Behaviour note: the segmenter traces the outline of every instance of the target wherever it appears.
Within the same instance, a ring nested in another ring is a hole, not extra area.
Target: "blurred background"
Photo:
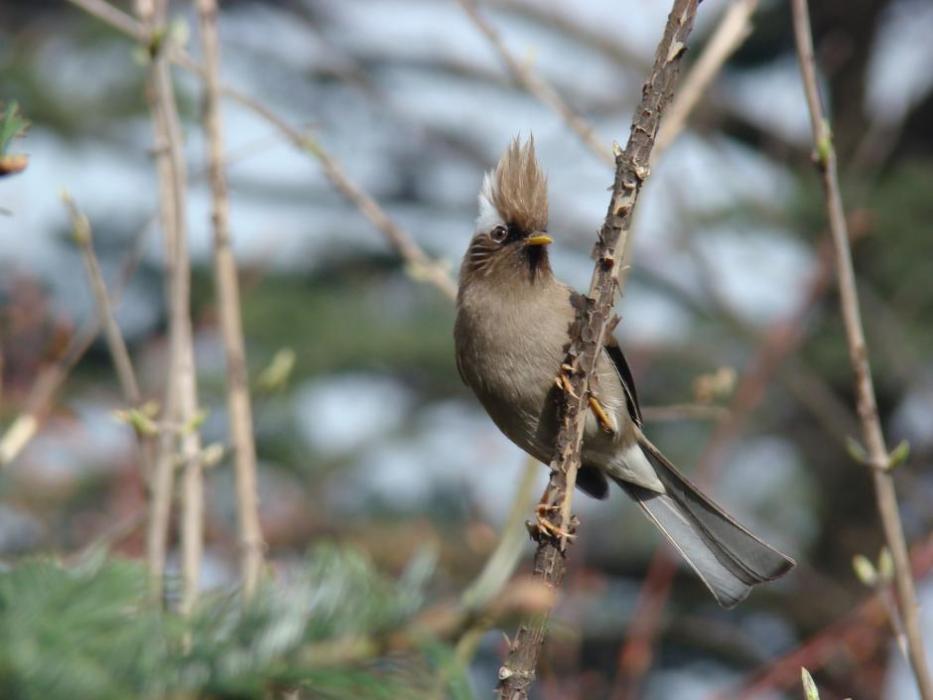
[[[696,578],[680,568],[665,603],[652,613],[650,581],[659,581],[656,533],[619,493],[603,503],[578,495],[573,505],[582,522],[535,690],[539,698],[799,697],[799,665],[812,668],[825,698],[910,698],[917,694],[884,612],[863,610],[872,592],[852,571],[853,555],[876,559],[883,543],[868,471],[854,463],[845,439],[859,432],[818,180],[810,158],[810,133],[786,3],[760,0],[749,35],[724,66],[653,173],[641,198],[618,335],[633,368],[652,439],[756,532],[799,560],[799,568],[732,611],[720,610]],[[476,577],[496,543],[522,478],[525,457],[500,434],[456,374],[452,343],[453,303],[402,262],[379,232],[335,190],[317,162],[285,141],[274,127],[234,101],[223,102],[233,238],[238,262],[258,453],[261,520],[273,577],[322,541],[351,548],[391,580],[430,558],[429,600],[458,594]],[[549,179],[553,265],[563,280],[585,289],[593,269],[589,253],[606,209],[612,173],[549,108],[513,80],[493,45],[455,0],[232,0],[221,4],[222,78],[313,138],[428,252],[456,271],[473,229],[479,184],[513,136],[532,134]],[[60,192],[67,188],[93,225],[97,253],[110,288],[124,286],[117,314],[147,397],[160,398],[167,369],[167,322],[151,126],[144,98],[145,66],[133,41],[69,4],[51,0],[7,0],[0,8],[0,100],[16,100],[33,127],[14,148],[30,156],[26,171],[0,180],[0,433],[32,404],[38,379],[66,354],[97,313]],[[812,7],[815,38],[837,145],[865,323],[882,417],[891,446],[908,439],[911,455],[896,477],[906,534],[912,546],[929,645],[933,649],[933,475],[933,271],[930,245],[933,196],[933,4],[923,0],[821,0]],[[31,553],[71,556],[146,508],[133,431],[113,415],[125,405],[104,340],[98,337],[75,363],[29,444],[0,470],[0,556],[8,568]],[[490,0],[479,7],[517,61],[551,84],[607,144],[627,139],[631,115],[671,4],[665,0]],[[193,264],[192,314],[205,444],[227,442],[224,365],[211,267],[210,201],[198,79],[175,69],[190,179],[188,217]],[[237,576],[235,488],[229,458],[207,472],[205,592],[235,585]],[[485,633],[468,666],[467,683],[476,697],[487,697],[506,646],[499,631]],[[695,60],[730,3],[704,1],[686,64]],[[175,36],[199,57],[196,17],[189,3],[172,3]],[[114,554],[143,557],[143,529],[130,527],[108,539]],[[816,637],[790,667],[774,666]],[[543,490],[547,470],[541,465],[532,490]],[[528,570],[532,544],[527,541],[520,570]],[[123,272],[140,250],[132,275]]]

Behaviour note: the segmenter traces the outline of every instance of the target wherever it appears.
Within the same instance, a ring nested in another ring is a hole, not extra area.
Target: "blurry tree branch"
[[[0,437],[0,468],[5,467],[17,458],[25,447],[35,436],[50,410],[54,398],[71,371],[91,346],[101,330],[100,318],[98,314],[86,323],[69,341],[67,347],[57,359],[41,370],[27,397],[24,409]],[[116,309],[123,291],[128,284],[142,256],[145,235],[150,228],[148,224],[141,228],[122,264],[119,280],[110,300],[111,309]]]
[[[845,214],[838,179],[836,157],[830,125],[823,109],[819,92],[807,0],[793,0],[791,4],[797,50],[811,122],[815,150],[814,159],[821,176],[830,228],[835,248],[838,285],[851,363],[854,371],[858,413],[867,450],[866,466],[871,470],[885,538],[894,560],[894,575],[900,609],[907,640],[910,661],[921,697],[925,700],[933,700],[933,684],[927,664],[918,615],[918,605],[891,471],[897,460],[888,451],[879,416],[860,311]]]
[[[641,408],[642,417],[645,422],[670,422],[686,420],[696,420],[718,422],[726,420],[731,416],[730,408],[714,404],[686,403],[684,404],[674,404],[662,406],[645,406]]]
[[[497,546],[488,559],[483,569],[476,579],[462,594],[462,605],[469,610],[479,609],[498,593],[512,575],[520,557],[527,534],[524,523],[525,517],[533,501],[534,481],[540,467],[536,459],[528,456],[521,480],[516,490],[506,523],[503,529]]]
[[[72,224],[74,238],[81,251],[98,312],[99,323],[103,329],[108,346],[124,396],[130,409],[139,411],[142,404],[142,395],[130,355],[118,324],[102,272],[94,250],[92,229],[89,221],[68,193],[64,191],[62,198],[69,212]],[[152,467],[154,455],[152,437],[131,420],[130,422],[137,439],[141,472],[144,481],[148,483],[152,476]]]
[[[356,207],[382,233],[407,264],[407,271],[414,279],[430,283],[451,299],[455,297],[457,286],[444,262],[432,258],[421,248],[410,234],[399,226],[378,204],[375,200],[351,180],[337,161],[315,140],[290,124],[258,100],[240,91],[219,83],[218,88],[220,93],[245,107],[273,125],[293,145],[317,159],[327,177],[340,193]],[[67,0],[85,11],[147,46],[151,45],[158,35],[104,0]],[[171,61],[202,78],[206,77],[206,70],[183,49],[168,42],[164,49]]]
[[[190,262],[187,244],[186,198],[187,176],[182,146],[183,138],[168,58],[164,47],[172,44],[166,28],[167,0],[139,3],[144,24],[150,29],[146,36],[155,37],[145,44],[150,60],[146,93],[153,124],[159,189],[160,217],[165,243],[166,278],[169,314],[170,359],[163,406],[162,424],[181,424],[181,431],[161,428],[147,542],[154,597],[161,597],[172,495],[173,473],[179,457],[183,466],[182,511],[181,529],[183,590],[181,608],[184,613],[190,612],[197,597],[203,544],[203,479],[198,419],[196,376],[190,308]]]
[[[660,127],[651,161],[656,163],[685,128],[689,115],[706,93],[727,60],[752,32],[751,17],[757,8],[758,0],[734,0],[728,7],[700,55],[684,77]]]
[[[595,135],[593,125],[578,114],[557,92],[551,85],[537,75],[529,65],[520,61],[512,55],[496,28],[482,15],[477,6],[476,0],[457,0],[474,23],[487,38],[506,66],[515,81],[560,116],[568,127],[577,135],[590,151],[606,164],[613,165],[614,160],[609,150]]]
[[[651,165],[655,166],[684,130],[691,113],[706,93],[728,59],[751,33],[751,16],[757,8],[758,0],[734,0],[723,15],[700,55],[687,72],[662,121],[652,154]],[[637,219],[633,227],[633,235],[628,237],[625,244],[624,257],[628,258],[636,239],[639,227]],[[622,272],[623,279],[627,276],[629,269]]]
[[[227,397],[230,436],[233,444],[236,484],[241,570],[245,598],[253,596],[261,572],[264,546],[259,516],[255,445],[245,346],[240,308],[240,296],[236,264],[230,239],[227,185],[223,162],[223,139],[219,95],[220,50],[217,23],[217,0],[197,0],[201,35],[206,67],[204,121],[209,151],[209,176],[212,195],[212,212],[215,276],[227,372]]]
[[[562,36],[571,38],[581,45],[591,49],[595,49],[609,58],[620,66],[630,69],[640,75],[647,73],[651,68],[651,63],[636,50],[625,45],[617,34],[596,30],[575,19],[572,13],[554,8],[561,7],[571,10],[573,5],[553,5],[545,3],[536,3],[525,0],[488,0],[488,4],[555,30]]]
[[[651,152],[663,112],[672,97],[680,63],[697,9],[697,0],[675,0],[657,49],[652,69],[643,88],[639,106],[635,111],[629,139],[625,150],[615,146],[615,177],[607,215],[594,250],[596,262],[588,295],[582,298],[571,332],[571,342],[566,361],[568,367],[561,426],[556,442],[549,483],[541,503],[549,528],[538,526],[534,574],[553,588],[559,587],[565,568],[564,553],[573,523],[571,509],[590,389],[590,379],[607,335],[618,321],[612,311],[620,287],[619,274],[624,262],[620,257],[630,230],[633,209],[644,182],[648,177]],[[508,657],[499,672],[499,699],[520,700],[526,697],[534,680],[538,657],[546,634],[548,615],[544,614],[520,626],[516,639],[511,642]]]
[[[805,641],[773,662],[769,663],[751,674],[739,685],[711,696],[709,700],[751,700],[776,689],[787,689],[796,681],[799,668],[804,665],[813,671],[823,668],[839,657],[854,655],[856,649],[864,658],[870,648],[876,647],[880,641],[887,614],[883,599],[883,591],[879,590],[840,619],[820,630]],[[912,546],[910,559],[913,573],[919,579],[933,570],[933,535]]]
[[[310,666],[317,668],[357,663],[394,653],[414,650],[429,640],[454,640],[462,637],[479,624],[483,628],[521,616],[539,614],[549,609],[554,603],[554,591],[538,580],[528,576],[519,576],[505,583],[496,596],[476,608],[463,607],[457,600],[440,603],[424,610],[402,627],[379,634],[354,636],[308,645],[301,654]]]
[[[799,349],[806,337],[806,321],[813,308],[826,293],[832,283],[834,272],[830,241],[825,240],[817,252],[817,265],[795,309],[786,316],[773,322],[761,333],[753,332],[729,304],[711,288],[716,270],[708,267],[700,252],[687,240],[689,250],[694,256],[706,294],[714,303],[718,314],[747,335],[758,339],[758,348],[739,378],[725,419],[717,424],[697,463],[695,478],[701,483],[711,483],[730,446],[738,439],[753,413],[763,402],[769,385],[781,368]],[[620,655],[619,670],[613,698],[637,697],[641,680],[652,664],[654,643],[677,568],[670,551],[662,547],[656,551],[649,566]],[[823,396],[823,385],[819,376],[812,376],[812,380],[802,389],[805,394]],[[798,365],[791,373],[799,376],[801,369]]]

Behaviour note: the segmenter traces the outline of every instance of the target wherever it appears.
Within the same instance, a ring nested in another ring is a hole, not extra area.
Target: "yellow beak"
[[[525,246],[540,246],[547,245],[552,243],[552,238],[544,233],[532,235],[525,239]]]

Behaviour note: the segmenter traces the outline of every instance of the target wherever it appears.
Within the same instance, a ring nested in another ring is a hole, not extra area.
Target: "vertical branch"
[[[256,476],[256,459],[251,402],[248,388],[246,355],[242,325],[236,264],[232,249],[229,230],[229,208],[226,179],[223,164],[223,146],[222,123],[219,106],[219,42],[217,26],[217,0],[197,0],[197,4],[206,71],[205,88],[204,123],[209,149],[209,176],[212,195],[212,215],[215,277],[227,372],[227,399],[230,430],[234,453],[237,499],[240,555],[244,595],[249,598],[256,588],[263,563],[263,539],[260,525]]]
[[[862,323],[846,222],[838,179],[836,156],[829,124],[820,99],[807,0],[792,0],[792,11],[797,50],[811,122],[815,150],[814,159],[820,173],[835,252],[839,292],[850,358],[854,373],[857,408],[867,452],[866,463],[872,473],[878,508],[886,541],[894,560],[894,578],[908,646],[908,655],[921,696],[926,700],[933,700],[933,689],[922,640],[915,589],[892,476],[890,470],[895,463],[887,448],[878,411]]]
[[[697,9],[697,0],[674,0],[650,73],[643,87],[640,103],[634,114],[629,140],[624,151],[615,145],[615,177],[608,211],[594,250],[595,266],[588,295],[579,301],[576,321],[570,329],[571,341],[565,363],[569,368],[560,430],[556,440],[550,480],[542,501],[550,527],[537,529],[534,574],[552,588],[559,586],[564,574],[566,545],[574,525],[571,513],[571,501],[576,480],[592,374],[606,337],[617,322],[613,310],[616,294],[621,291],[619,273],[623,266],[622,253],[631,227],[632,213],[643,184],[649,174],[650,157],[662,115],[672,96],[680,63]],[[546,614],[521,626],[499,673],[498,697],[502,700],[524,700],[533,682],[539,654],[545,637],[548,618]]]
[[[167,0],[140,0],[140,13],[149,29],[149,52],[152,58],[147,92],[154,123],[159,181],[161,219],[165,237],[169,316],[170,358],[158,457],[154,479],[148,543],[149,559],[155,594],[160,595],[167,539],[174,469],[179,456],[184,468],[182,496],[183,515],[181,525],[183,585],[182,612],[190,611],[196,599],[202,553],[203,521],[203,478],[200,460],[200,441],[197,425],[197,396],[190,308],[190,263],[187,247],[186,212],[186,171],[182,149],[182,136],[166,49],[166,20]]]

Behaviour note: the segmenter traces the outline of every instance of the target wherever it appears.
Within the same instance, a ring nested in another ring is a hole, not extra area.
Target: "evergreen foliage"
[[[268,698],[291,690],[297,697],[327,700],[345,698],[419,698],[438,688],[439,678],[449,679],[456,697],[470,697],[463,679],[449,673],[450,650],[437,640],[423,639],[407,652],[383,657],[380,640],[405,627],[425,603],[424,588],[432,569],[419,559],[396,581],[378,573],[360,552],[322,545],[281,582],[265,584],[247,605],[232,591],[209,593],[189,620],[161,611],[147,597],[146,572],[142,564],[94,553],[72,568],[49,559],[28,559],[0,574],[0,697],[27,700],[149,698]]]

